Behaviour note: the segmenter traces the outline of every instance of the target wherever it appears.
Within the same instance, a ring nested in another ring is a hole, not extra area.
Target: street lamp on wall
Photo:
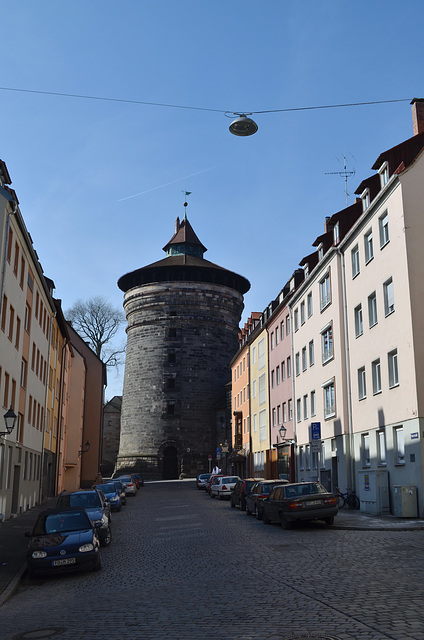
[[[280,425],[282,426],[279,428],[279,432],[281,443],[286,442],[286,437],[287,430],[285,426],[284,425]]]
[[[88,452],[88,451],[90,448],[90,443],[87,439],[87,441],[82,449],[78,452],[78,456],[82,456],[83,453]]]
[[[0,436],[9,435],[10,435],[14,428],[16,423],[17,417],[12,408],[11,406],[10,408],[4,415],[4,421],[5,423],[6,431],[0,432]]]

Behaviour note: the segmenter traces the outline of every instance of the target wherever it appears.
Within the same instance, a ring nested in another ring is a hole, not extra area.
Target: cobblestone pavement
[[[57,640],[258,640],[314,639],[325,640],[424,640],[423,594],[424,530],[388,531],[340,530],[318,524],[302,525],[286,532],[277,524],[267,526],[237,509],[231,509],[227,501],[212,500],[191,483],[147,483],[120,513],[113,514],[113,541],[111,547],[102,550],[103,571],[34,580],[24,579],[17,593],[4,604],[0,611],[1,640],[27,640],[49,638]]]

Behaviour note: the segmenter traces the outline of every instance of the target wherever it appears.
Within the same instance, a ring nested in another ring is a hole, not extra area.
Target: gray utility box
[[[413,486],[395,486],[392,488],[394,489],[393,508],[393,515],[398,517],[411,518],[418,517],[417,487]]]
[[[387,470],[370,470],[359,470],[358,477],[358,481],[357,494],[360,500],[360,508],[362,512],[377,515],[390,515],[389,487],[388,474]]]

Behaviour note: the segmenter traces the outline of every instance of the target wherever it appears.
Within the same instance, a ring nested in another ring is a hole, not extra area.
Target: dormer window
[[[382,166],[380,168],[378,172],[380,176],[380,183],[382,189],[388,182],[389,180],[389,170],[388,163],[384,162]]]
[[[364,190],[365,191],[361,194],[362,206],[364,212],[369,206],[370,204],[370,193],[368,188]]]
[[[318,259],[321,260],[322,260],[324,255],[324,251],[322,243],[318,246]]]
[[[339,222],[337,222],[334,227],[333,230],[334,244],[336,245],[339,243],[340,239],[340,235]]]
[[[304,278],[306,279],[308,277],[309,273],[309,265],[310,264],[306,263],[303,268],[304,270]]]

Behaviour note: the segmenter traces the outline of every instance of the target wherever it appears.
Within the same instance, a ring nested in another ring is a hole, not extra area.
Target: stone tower
[[[124,305],[127,321],[127,347],[121,420],[121,434],[117,470],[140,472],[149,479],[175,479],[182,473],[192,476],[208,469],[208,456],[215,456],[219,433],[219,423],[225,411],[225,385],[230,379],[229,363],[238,347],[238,329],[243,307],[243,296],[250,288],[249,280],[202,258],[206,249],[195,234],[185,215],[181,223],[177,217],[175,233],[164,249],[166,258],[122,276],[117,284],[124,293]]]

